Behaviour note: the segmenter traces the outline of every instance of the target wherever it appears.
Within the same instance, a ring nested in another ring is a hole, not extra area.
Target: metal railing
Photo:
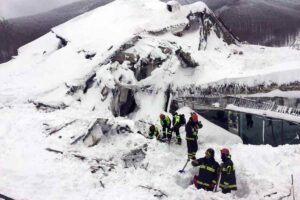
[[[202,107],[203,108],[220,109],[225,110],[228,104],[229,105],[233,105],[237,107],[253,109],[259,110],[270,111],[300,117],[300,110],[299,108],[291,107],[280,105],[278,105],[274,102],[264,102],[260,100],[256,100],[248,98],[233,96],[211,95],[199,95],[195,96],[188,96],[176,97],[175,99],[171,100],[180,104],[189,106],[192,108]]]

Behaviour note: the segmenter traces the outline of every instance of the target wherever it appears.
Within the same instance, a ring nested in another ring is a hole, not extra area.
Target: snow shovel
[[[183,168],[183,169],[179,170],[179,173],[184,173],[185,171],[183,170],[185,169],[187,165],[190,160],[191,159],[187,159],[187,160]]]
[[[215,185],[214,192],[217,192],[218,187],[219,187],[221,176],[221,172],[219,172],[218,175],[217,184]]]

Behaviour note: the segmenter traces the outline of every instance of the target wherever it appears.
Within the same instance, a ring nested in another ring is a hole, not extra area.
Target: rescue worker
[[[160,123],[162,127],[162,131],[163,135],[161,139],[163,140],[161,141],[166,141],[167,137],[166,138],[167,134],[166,136],[167,132],[169,135],[171,132],[171,122],[170,118],[166,115],[162,114],[160,114]]]
[[[213,191],[216,185],[218,180],[218,176],[220,168],[219,164],[215,161],[214,156],[214,150],[210,148],[208,149],[207,149],[205,153],[205,157],[195,160],[193,160],[191,164],[195,167],[199,167],[199,175],[194,177],[194,178],[193,182],[197,189],[203,189],[207,191]]]
[[[185,127],[186,132],[186,136],[188,155],[188,159],[196,159],[196,157],[195,156],[198,150],[198,145],[197,141],[198,137],[198,129],[202,128],[203,126],[201,122],[199,121],[198,120],[198,116],[196,113],[192,113],[191,117],[190,118]]]
[[[223,162],[221,165],[221,173],[220,188],[222,189],[222,193],[230,193],[232,189],[233,190],[237,190],[236,179],[234,165],[231,159],[231,156],[228,149],[227,148],[223,148],[221,151],[221,158]]]
[[[182,141],[182,139],[181,139],[179,130],[182,124],[181,123],[180,115],[176,112],[173,115],[173,122],[172,120],[173,124],[172,131],[169,135],[168,133],[168,140],[170,141],[172,136],[172,132],[174,131],[176,135],[177,143],[177,144],[181,145]]]
[[[148,134],[149,136],[148,137],[149,139],[153,139],[153,136],[157,138],[156,139],[160,140],[159,139],[159,132],[158,128],[154,125],[153,124],[149,127]]]

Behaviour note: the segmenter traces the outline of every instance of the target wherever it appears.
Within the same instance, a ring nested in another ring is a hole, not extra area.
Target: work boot
[[[163,138],[162,136],[161,141],[167,142],[166,141],[167,139],[166,134],[163,134]]]
[[[188,159],[193,160],[191,161],[196,160],[196,157],[194,156],[188,156]]]
[[[167,134],[167,137],[168,141],[167,139],[168,143],[172,143],[171,142],[172,135],[171,134]]]
[[[169,136],[167,141],[170,145],[171,141],[171,138]]]
[[[181,145],[182,141],[181,138],[177,138],[177,140],[176,144]]]

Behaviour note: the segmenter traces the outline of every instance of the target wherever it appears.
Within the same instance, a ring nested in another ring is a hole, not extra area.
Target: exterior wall
[[[240,113],[240,123],[241,125],[239,134],[243,140],[244,144],[268,144],[274,146],[285,144],[300,144],[300,125],[295,123],[279,119],[269,118],[259,116],[245,113]],[[252,117],[246,117],[247,115]],[[253,123],[249,123],[250,120]]]

